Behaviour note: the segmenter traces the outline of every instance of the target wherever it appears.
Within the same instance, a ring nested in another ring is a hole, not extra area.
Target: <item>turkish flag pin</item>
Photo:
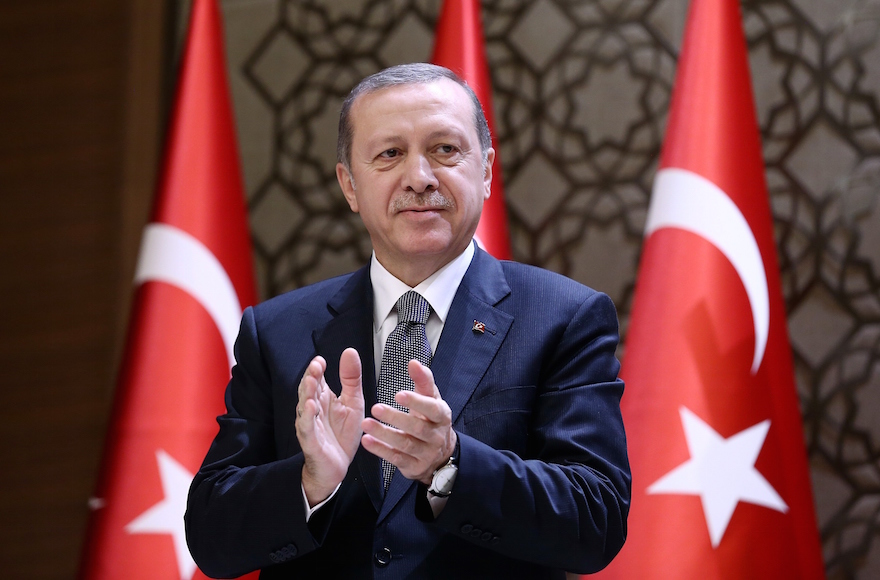
[[[472,331],[473,329],[473,332],[482,334],[486,331],[486,327],[485,323],[475,320],[474,321],[473,326]]]

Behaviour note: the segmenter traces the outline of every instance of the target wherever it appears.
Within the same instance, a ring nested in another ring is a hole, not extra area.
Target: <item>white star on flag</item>
[[[766,507],[785,513],[789,508],[772,486],[754,466],[763,445],[770,426],[770,421],[766,420],[725,439],[687,408],[681,407],[680,413],[690,455],[689,459],[659,479],[646,490],[650,494],[679,494],[700,496],[713,548],[718,546],[725,532],[736,506],[740,501]]]
[[[131,534],[149,533],[154,534],[168,534],[172,535],[181,580],[191,580],[197,567],[189,552],[185,537],[184,518],[188,490],[194,475],[163,450],[159,449],[156,454],[164,496],[164,499],[147,510],[126,526],[126,531]]]

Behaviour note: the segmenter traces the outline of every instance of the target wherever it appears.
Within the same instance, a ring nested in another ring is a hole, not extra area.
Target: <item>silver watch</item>
[[[427,491],[435,497],[447,497],[451,495],[453,485],[457,475],[458,468],[454,461],[453,457],[450,457],[446,464],[445,464],[434,472],[431,484]]]

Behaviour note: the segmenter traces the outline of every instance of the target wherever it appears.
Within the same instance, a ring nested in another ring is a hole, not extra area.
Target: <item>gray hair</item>
[[[428,84],[445,78],[453,81],[463,88],[472,100],[474,111],[474,121],[484,162],[487,160],[488,151],[491,146],[491,137],[487,121],[481,103],[471,87],[457,75],[447,68],[427,63],[410,63],[389,67],[365,78],[354,87],[343,103],[340,113],[337,146],[337,159],[350,172],[353,131],[350,118],[351,109],[356,99],[362,95],[372,93],[388,87],[413,84]]]

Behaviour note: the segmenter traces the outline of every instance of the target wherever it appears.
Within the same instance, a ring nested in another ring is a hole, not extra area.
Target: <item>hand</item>
[[[349,347],[341,355],[339,369],[342,389],[338,398],[328,386],[324,378],[326,363],[322,356],[317,356],[310,362],[299,385],[295,425],[297,437],[304,454],[305,460],[302,475],[302,483],[309,505],[313,506],[327,498],[344,478],[358,448],[362,433],[361,426],[364,416],[361,362],[357,351]]]
[[[402,390],[396,394],[395,401],[410,412],[403,412],[385,404],[375,404],[372,409],[373,418],[364,418],[362,443],[368,451],[393,464],[408,479],[417,480],[427,485],[431,483],[434,471],[444,464],[453,453],[457,437],[451,425],[451,409],[441,397],[430,369],[415,360],[408,362],[408,371],[415,387],[414,391]]]

